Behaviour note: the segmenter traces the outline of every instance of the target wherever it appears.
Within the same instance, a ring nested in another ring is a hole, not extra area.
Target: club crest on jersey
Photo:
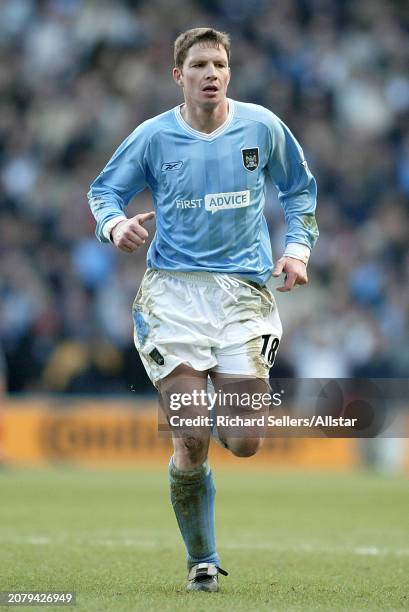
[[[247,170],[252,171],[256,170],[259,164],[259,147],[254,148],[242,149],[242,154],[243,162],[244,166]]]

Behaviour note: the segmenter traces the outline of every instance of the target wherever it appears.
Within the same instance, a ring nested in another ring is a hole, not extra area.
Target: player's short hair
[[[230,59],[230,37],[227,33],[218,31],[212,28],[194,28],[186,31],[179,35],[175,41],[174,46],[174,58],[175,66],[181,68],[186,58],[188,51],[194,44],[201,43],[210,43],[216,47],[223,46],[226,51],[228,59]]]

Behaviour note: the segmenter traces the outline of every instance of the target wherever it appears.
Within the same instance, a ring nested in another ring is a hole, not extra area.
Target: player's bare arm
[[[275,268],[272,274],[273,277],[279,277],[283,272],[285,275],[285,280],[283,285],[277,288],[277,291],[282,292],[286,292],[291,291],[294,287],[307,284],[308,280],[306,264],[302,261],[288,256],[282,256],[276,263]]]
[[[112,229],[111,234],[112,240],[116,247],[124,252],[131,253],[135,251],[146,242],[149,236],[148,231],[143,227],[144,223],[154,218],[155,214],[152,210],[151,212],[139,214],[129,219],[119,221],[117,225]]]

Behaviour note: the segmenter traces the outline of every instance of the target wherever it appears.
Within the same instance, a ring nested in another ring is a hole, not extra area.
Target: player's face
[[[226,100],[226,95],[230,77],[230,72],[227,54],[223,46],[216,47],[205,43],[192,45],[189,49],[185,60],[182,69],[174,68],[173,75],[175,80],[184,90],[184,94],[186,103],[207,107],[215,106]]]

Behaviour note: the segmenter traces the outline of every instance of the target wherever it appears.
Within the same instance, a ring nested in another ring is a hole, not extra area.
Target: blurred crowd
[[[261,104],[272,110],[288,124],[301,143],[319,189],[318,221],[321,235],[309,265],[310,286],[278,297],[285,333],[274,375],[309,377],[374,377],[409,376],[409,15],[404,2],[388,0],[249,0],[42,0],[0,0],[0,353],[9,391],[104,392],[152,391],[133,345],[131,305],[145,269],[145,252],[128,256],[97,242],[86,196],[89,186],[116,148],[138,123],[181,102],[180,92],[171,79],[174,37],[189,27],[210,26],[230,32],[232,40],[232,78],[229,94],[232,98]],[[275,191],[270,188],[266,212],[271,229],[274,256],[281,255],[285,228]],[[147,191],[130,204],[129,214],[152,209]]]

